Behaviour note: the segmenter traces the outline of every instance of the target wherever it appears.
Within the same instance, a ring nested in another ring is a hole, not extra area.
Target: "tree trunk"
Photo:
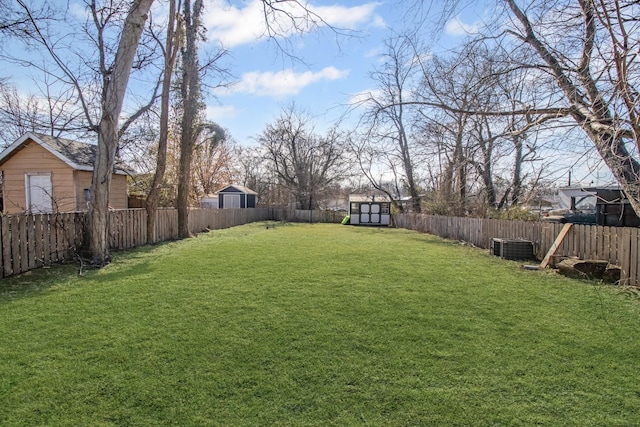
[[[421,199],[414,177],[413,163],[411,158],[410,145],[404,126],[403,111],[403,106],[399,105],[395,124],[398,131],[398,139],[401,156],[407,180],[407,184],[412,205],[413,212],[420,213],[422,206]],[[398,85],[399,98],[402,100],[402,87],[399,82]]]
[[[453,155],[453,164],[455,176],[454,180],[457,185],[456,191],[453,195],[455,206],[455,215],[464,216],[465,211],[467,183],[466,170],[466,164],[464,152],[463,141],[464,129],[466,120],[460,120],[458,126],[459,126],[458,131],[456,136],[455,147]]]
[[[514,159],[514,169],[512,183],[512,206],[518,206],[520,203],[520,199],[522,191],[522,178],[523,148],[522,136],[513,136],[513,141],[515,150]]]
[[[160,188],[163,182],[166,169],[167,159],[168,132],[169,116],[169,107],[171,84],[178,46],[178,36],[180,28],[176,28],[176,9],[175,0],[170,0],[169,20],[167,30],[167,36],[165,50],[165,63],[164,67],[161,100],[160,125],[160,129],[156,167],[153,181],[148,195],[146,201],[147,223],[147,240],[148,244],[156,243],[156,217],[160,194]]]
[[[597,37],[597,29],[596,4],[590,0],[579,1],[582,14],[584,34],[582,38],[582,57],[580,63],[572,70],[568,70],[560,61],[561,57],[552,49],[547,47],[537,35],[529,18],[514,0],[504,0],[523,27],[524,32],[521,39],[532,47],[546,64],[553,75],[558,86],[563,92],[571,107],[571,116],[585,132],[594,144],[598,152],[626,194],[634,210],[640,213],[640,164],[625,145],[625,139],[631,139],[637,149],[640,145],[640,135],[638,131],[638,122],[635,110],[637,106],[637,93],[629,82],[633,80],[623,57],[623,53],[635,58],[637,52],[618,49],[630,47],[619,44],[615,36],[621,28],[605,27],[605,32],[611,34],[613,46],[615,68],[618,75],[615,89],[625,102],[618,106],[626,105],[631,130],[620,128],[620,116],[614,120],[610,108],[617,108],[616,97],[611,101],[606,101],[611,95],[602,91],[598,85],[598,78],[593,76],[590,68]],[[615,2],[611,6],[613,11],[620,13],[619,5]],[[574,71],[577,78],[571,79],[567,71]]]
[[[493,176],[491,160],[491,149],[483,149],[483,158],[481,174],[485,190],[487,205],[492,209],[496,209],[496,193],[494,184],[493,180]]]
[[[200,98],[200,80],[197,47],[197,42],[199,37],[202,0],[195,0],[192,9],[190,0],[185,0],[184,5],[185,37],[186,46],[182,53],[183,61],[183,70],[181,91],[183,106],[183,115],[181,127],[177,203],[178,213],[178,238],[186,238],[190,236],[188,221],[189,209],[189,197],[191,170],[191,162],[193,153],[195,130],[197,124]]]
[[[103,91],[101,119],[98,125],[98,139],[97,156],[95,160],[91,190],[91,202],[89,212],[89,245],[91,264],[101,267],[110,262],[109,242],[109,194],[111,179],[115,163],[115,156],[118,144],[118,123],[133,62],[139,41],[153,0],[138,0],[133,3],[125,21],[115,58],[109,74],[103,76]]]

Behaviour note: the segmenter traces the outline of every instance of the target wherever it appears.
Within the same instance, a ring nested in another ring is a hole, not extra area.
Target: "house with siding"
[[[2,205],[2,212],[6,214],[87,211],[94,163],[97,152],[95,145],[33,132],[28,132],[0,153],[0,177]],[[121,164],[117,164],[112,175],[109,204],[112,209],[127,209],[127,180],[128,170]]]

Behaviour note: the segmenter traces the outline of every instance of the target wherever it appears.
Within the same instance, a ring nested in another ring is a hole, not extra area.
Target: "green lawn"
[[[316,224],[279,225],[269,230],[262,223],[207,233],[193,239],[117,254],[111,266],[78,276],[77,266],[55,267],[0,281],[0,426],[405,426],[548,426],[640,426],[640,301],[612,288],[563,278],[549,272],[521,270],[518,263],[498,259],[479,249],[404,230]]]

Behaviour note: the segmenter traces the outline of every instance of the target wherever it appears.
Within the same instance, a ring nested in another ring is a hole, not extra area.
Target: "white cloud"
[[[448,21],[445,25],[445,30],[446,34],[453,36],[462,36],[477,33],[479,27],[477,22],[470,24],[465,23],[460,20],[459,16],[458,16]]]
[[[79,19],[87,19],[91,16],[89,12],[88,8],[83,5],[76,3],[71,3],[69,7],[69,10],[72,16]]]
[[[229,95],[235,93],[246,93],[261,96],[267,96],[279,99],[292,95],[296,95],[304,88],[314,83],[321,81],[330,81],[345,78],[349,72],[348,70],[340,70],[332,66],[326,67],[318,72],[307,71],[302,73],[297,73],[292,70],[286,70],[278,72],[250,72],[243,74],[240,82],[229,88],[219,92],[218,95]]]
[[[264,19],[261,8],[261,2],[257,1],[253,1],[243,8],[239,8],[229,5],[225,6],[223,2],[216,2],[214,6],[206,9],[203,21],[205,26],[208,30],[208,38],[219,41],[227,48],[255,41],[264,36],[264,25],[262,22]]]
[[[351,95],[347,103],[352,106],[357,107],[365,108],[372,107],[375,99],[380,99],[383,94],[382,90],[378,89],[371,89],[365,90]]]
[[[384,21],[379,15],[375,15],[374,12],[379,3],[366,3],[362,5],[353,7],[335,6],[323,6],[315,7],[311,6],[310,9],[328,24],[335,27],[350,29],[355,29],[359,26],[369,23],[373,26],[380,27],[385,27]]]
[[[212,106],[210,105],[206,107],[206,115],[207,119],[216,122],[223,121],[221,120],[235,117],[238,113],[236,109],[232,106]]]
[[[375,26],[384,25],[383,19],[373,13],[379,3],[366,3],[362,5],[353,7],[335,6],[319,6],[307,5],[308,13],[298,2],[282,2],[277,5],[281,12],[277,13],[266,13],[271,28],[279,37],[288,37],[298,33],[305,33],[311,31],[314,26],[321,27],[329,25],[345,29],[354,29],[368,23]],[[266,38],[269,32],[265,18],[264,4],[262,0],[252,0],[239,7],[219,2],[205,11],[204,24],[208,31],[209,40],[219,41],[227,48],[254,42]]]
[[[384,51],[382,46],[377,46],[365,52],[364,55],[365,58],[375,58],[380,57],[383,53]]]

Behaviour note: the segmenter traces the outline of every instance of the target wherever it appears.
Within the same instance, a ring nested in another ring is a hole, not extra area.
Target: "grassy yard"
[[[621,426],[640,425],[640,301],[611,288],[563,278],[552,273],[520,270],[518,263],[500,260],[484,251],[405,230],[325,225],[279,225],[269,230],[261,223],[207,233],[194,239],[118,254],[110,267],[78,276],[76,266],[55,267],[0,281],[0,426],[430,426]]]

